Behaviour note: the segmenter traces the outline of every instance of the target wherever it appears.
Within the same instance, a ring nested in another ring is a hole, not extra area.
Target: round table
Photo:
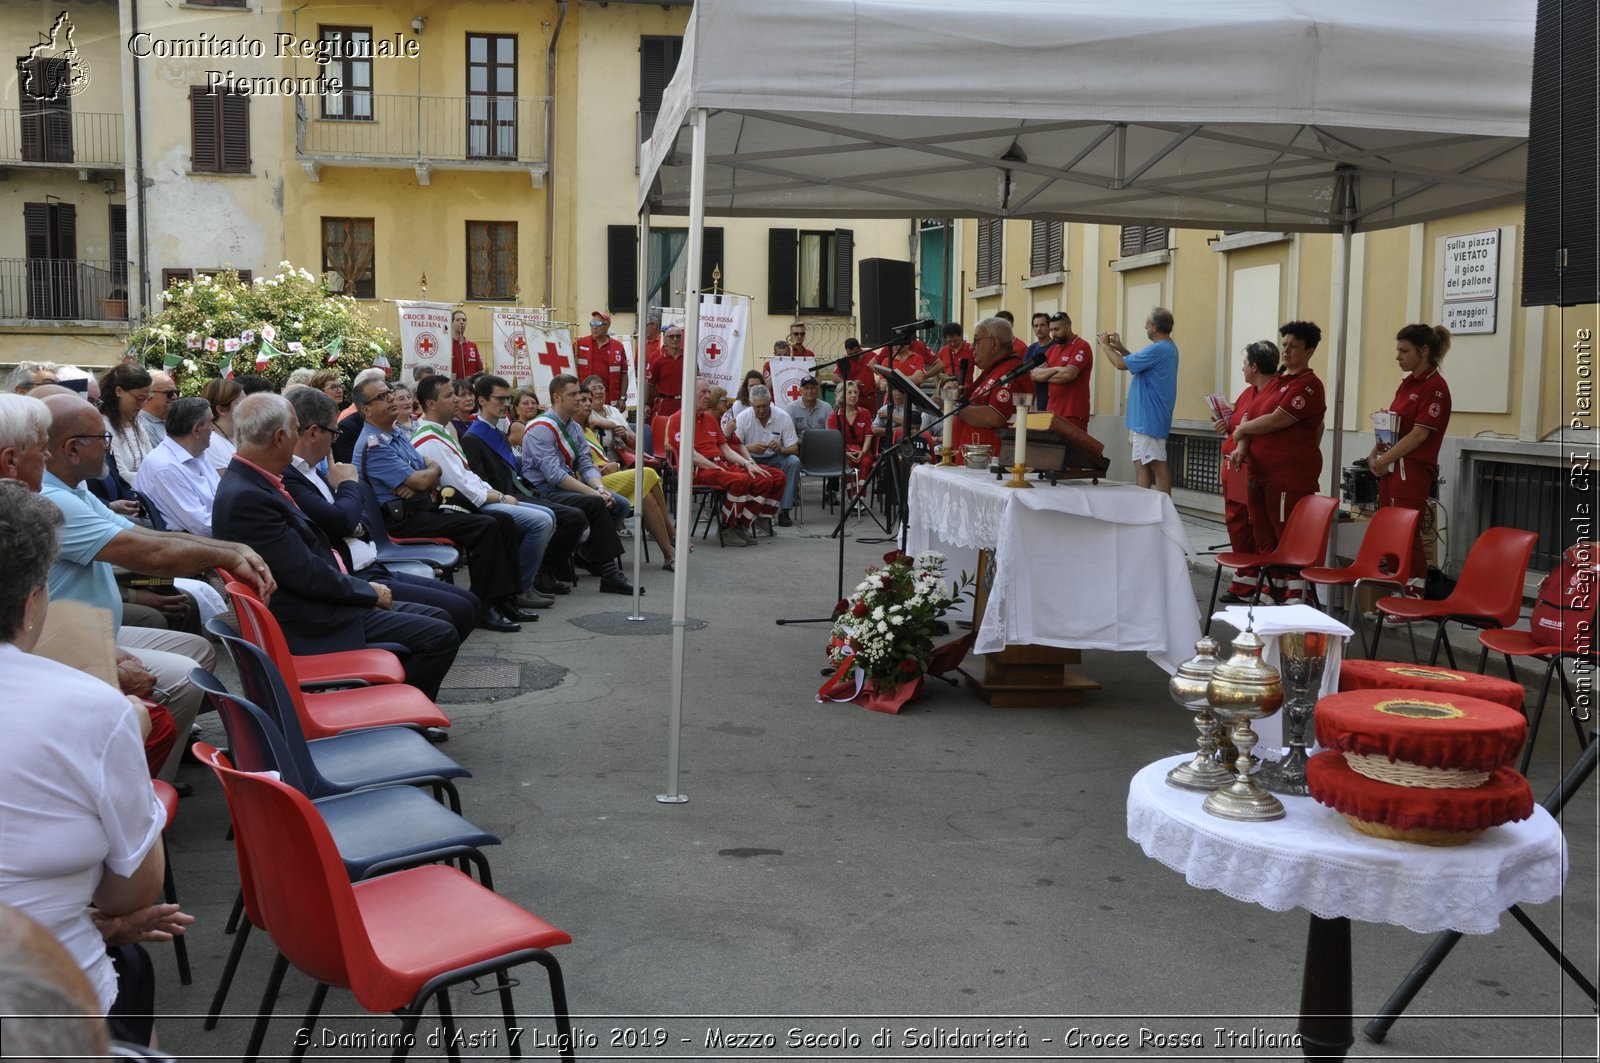
[[[1560,895],[1567,870],[1566,845],[1558,822],[1540,805],[1529,820],[1493,828],[1465,846],[1439,848],[1370,837],[1354,830],[1336,812],[1307,797],[1282,797],[1286,818],[1270,822],[1237,822],[1212,816],[1201,809],[1206,796],[1165,785],[1166,771],[1190,757],[1177,755],[1145,766],[1131,780],[1127,810],[1127,834],[1151,857],[1184,874],[1191,887],[1216,890],[1275,911],[1303,908],[1312,914],[1303,977],[1299,1030],[1306,1057],[1342,1060],[1353,1041],[1349,919],[1395,924],[1424,934],[1444,930],[1487,935],[1499,927],[1501,913],[1514,904],[1539,904]]]

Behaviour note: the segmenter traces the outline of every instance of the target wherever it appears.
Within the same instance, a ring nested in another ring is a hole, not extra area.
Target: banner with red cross
[[[813,375],[812,368],[815,363],[812,358],[772,357],[769,362],[773,394],[772,399],[773,405],[780,409],[785,409],[791,404],[801,400],[800,380],[808,375]]]
[[[531,383],[543,403],[548,403],[550,382],[558,374],[577,375],[573,345],[570,330],[566,328],[555,328],[524,324],[522,335],[530,360]]]
[[[543,308],[504,308],[495,310],[492,316],[493,339],[490,371],[496,375],[506,378],[514,389],[532,384],[534,380],[533,362],[534,352],[529,346],[524,328],[544,328],[549,320],[548,310]]]
[[[449,376],[452,368],[450,328],[452,305],[447,303],[396,300],[399,322],[402,379],[408,383],[418,377],[419,368]]]
[[[712,385],[724,388],[731,397],[736,393],[746,366],[746,335],[749,316],[749,299],[743,296],[725,295],[703,295],[701,303],[698,344],[697,374]]]

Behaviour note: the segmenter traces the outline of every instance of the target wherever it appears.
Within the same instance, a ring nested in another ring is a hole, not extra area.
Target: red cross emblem
[[[1441,412],[1441,408],[1439,403],[1436,402],[1430,405],[1429,412],[1430,417],[1437,418]]]
[[[1010,401],[1011,395],[1010,391],[1002,387],[996,394],[996,402],[1003,403]]]
[[[721,349],[714,341],[707,345],[706,350],[708,354],[712,359],[716,359],[721,354]]]
[[[796,401],[800,398],[801,392],[799,384],[792,381],[786,386],[785,395],[792,401]]]
[[[431,356],[438,345],[431,332],[422,332],[415,343],[416,349],[424,356]]]
[[[513,337],[512,342],[513,346],[519,353],[526,349],[526,341],[524,335],[518,334]]]
[[[1297,395],[1291,400],[1291,405],[1296,409],[1302,409],[1305,405],[1305,397],[1302,395]]]
[[[544,352],[539,355],[539,362],[550,369],[553,375],[565,372],[568,368],[566,359],[560,353],[554,341],[546,341]]]

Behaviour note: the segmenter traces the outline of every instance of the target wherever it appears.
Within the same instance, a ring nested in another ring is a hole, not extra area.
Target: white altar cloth
[[[974,651],[993,654],[1010,645],[1041,645],[1061,648],[1142,651],[1169,673],[1192,654],[1200,633],[1199,613],[1188,569],[1192,548],[1171,500],[1163,493],[1124,484],[1064,482],[1052,487],[1039,481],[1033,490],[1009,489],[982,471],[919,465],[909,479],[909,552],[994,549],[995,577]],[[952,575],[963,566],[951,564]]]

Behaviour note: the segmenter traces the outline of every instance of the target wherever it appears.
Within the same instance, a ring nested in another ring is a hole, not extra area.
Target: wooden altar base
[[[1067,666],[1081,663],[1080,650],[1031,645],[1015,645],[993,654],[978,655],[958,668],[969,686],[992,707],[1064,707],[1082,704],[1084,691],[1100,689],[1100,684],[1078,674]],[[982,624],[991,583],[992,551],[982,550],[979,557],[973,613],[973,630]]]
[[[996,707],[1062,707],[1082,704],[1084,691],[1100,689],[1100,684],[1076,673],[1067,666],[1081,663],[1081,651],[1032,645],[1010,646],[999,653],[976,656],[959,669],[969,686],[990,705]]]

